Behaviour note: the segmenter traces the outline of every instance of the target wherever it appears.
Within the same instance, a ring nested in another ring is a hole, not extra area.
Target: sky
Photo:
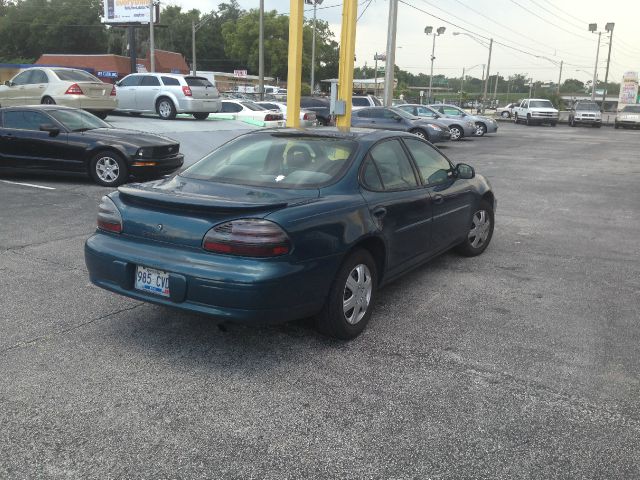
[[[609,81],[621,82],[623,72],[640,70],[640,33],[637,20],[640,16],[640,0],[481,0],[400,0],[398,8],[396,65],[415,74],[429,72],[433,36],[424,35],[425,26],[446,27],[445,33],[436,38],[434,75],[442,74],[451,77],[461,77],[464,67],[467,74],[481,78],[483,65],[488,62],[488,38],[494,39],[490,73],[506,76],[516,73],[526,74],[535,81],[557,82],[560,71],[559,62],[564,61],[562,79],[575,78],[585,82],[593,78],[599,35],[588,32],[588,23],[596,23],[602,33],[598,66],[598,80],[604,80],[609,40],[609,34],[605,32],[605,23],[615,22],[612,47]],[[373,66],[374,53],[386,51],[389,0],[358,0],[358,20],[356,38],[356,66]],[[329,22],[337,42],[340,37],[342,9],[341,0],[325,0],[317,9],[318,18]],[[204,12],[214,10],[223,0],[164,0],[165,5],[179,5],[186,9],[196,8]],[[264,0],[266,10],[276,10],[281,13],[289,13],[289,0]],[[258,8],[258,0],[238,0],[243,9]],[[312,7],[306,6],[305,18],[312,18]]]

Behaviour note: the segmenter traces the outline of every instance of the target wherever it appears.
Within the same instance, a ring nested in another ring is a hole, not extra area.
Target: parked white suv
[[[358,96],[354,95],[352,98],[352,110],[356,110],[362,108],[381,106],[383,105],[378,98],[372,95],[368,95]]]
[[[117,110],[133,114],[150,113],[156,113],[163,119],[174,119],[177,113],[192,114],[197,120],[204,120],[212,113],[220,112],[222,105],[217,88],[207,78],[163,73],[139,73],[129,75],[116,83],[118,106]]]
[[[548,123],[552,126],[555,127],[558,121],[559,113],[557,109],[553,106],[552,102],[546,99],[523,99],[519,106],[518,106],[513,109],[513,116],[516,124],[522,121],[528,125]]]

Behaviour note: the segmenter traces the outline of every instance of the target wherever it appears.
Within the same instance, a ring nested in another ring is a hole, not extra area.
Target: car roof
[[[356,127],[317,127],[312,129],[296,128],[271,128],[253,131],[246,134],[247,135],[265,133],[276,133],[294,136],[299,135],[310,136],[339,138],[374,142],[381,139],[400,136],[407,136],[414,139],[415,135],[404,132],[384,130],[380,129],[371,129]]]

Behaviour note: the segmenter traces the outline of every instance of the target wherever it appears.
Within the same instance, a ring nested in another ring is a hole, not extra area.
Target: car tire
[[[601,128],[602,124],[601,126],[601,123],[598,123],[591,125],[596,128]]]
[[[619,129],[619,125],[616,121],[614,124],[614,127],[615,129]]]
[[[464,132],[462,128],[456,125],[449,126],[451,134],[450,139],[452,141],[457,141],[463,138],[464,136]]]
[[[550,123],[551,127],[555,127],[557,126],[557,122],[552,122]]]
[[[456,247],[456,251],[461,255],[469,257],[480,255],[488,246],[492,238],[494,227],[494,214],[492,205],[485,200],[482,200],[478,208],[474,213],[471,219],[471,224],[464,241]]]
[[[48,96],[42,97],[41,104],[48,105],[55,105],[56,103],[54,99]]]
[[[507,111],[505,111],[501,113],[501,117],[506,119],[510,118],[510,113]]]
[[[102,186],[111,187],[115,187],[125,182],[128,177],[128,169],[125,161],[120,155],[110,150],[98,152],[89,163],[89,173],[94,182]]]
[[[426,131],[422,129],[418,128],[408,131],[411,133],[417,136],[418,137],[428,141],[430,140],[428,135]]]
[[[532,126],[533,122],[532,124],[531,115],[529,114],[527,114],[526,121],[526,125],[528,126]]]
[[[516,114],[518,113],[514,114],[514,123],[517,124],[519,123],[518,114]]]
[[[161,97],[156,103],[156,110],[161,119],[166,120],[171,120],[175,119],[177,112],[174,104],[169,98],[165,97]]]
[[[195,119],[198,120],[205,120],[209,117],[209,113],[207,112],[200,112],[198,113],[194,113],[192,114]]]
[[[573,117],[570,117],[569,121],[569,125],[572,127],[575,127],[576,126],[575,121]]]
[[[365,328],[371,316],[376,293],[378,274],[375,261],[369,252],[363,249],[357,249],[345,260],[337,273],[322,311],[316,317],[315,321],[316,329],[324,335],[343,340],[350,340],[358,336]]]
[[[487,131],[487,126],[480,122],[477,122],[476,125],[476,136],[477,136],[481,137],[485,135]]]

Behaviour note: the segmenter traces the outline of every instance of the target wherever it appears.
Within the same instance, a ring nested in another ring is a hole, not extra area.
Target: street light
[[[433,41],[431,59],[431,67],[428,93],[429,103],[431,103],[432,95],[432,86],[433,72],[433,68],[435,57],[434,55],[435,51],[435,41],[437,36],[444,34],[446,27],[441,27],[437,28],[436,32],[433,34],[433,26],[426,26],[423,32],[427,35],[433,35]]]
[[[484,69],[485,65],[483,64],[477,64],[473,66],[466,69],[466,67],[463,67],[462,77],[460,89],[460,103],[462,103],[462,97],[464,84],[465,78],[465,71],[467,72],[481,65],[482,65],[483,69],[483,76],[484,74]],[[455,31],[454,34],[455,36]]]
[[[487,93],[491,59],[492,52],[493,38],[491,38],[488,47],[489,51],[487,64],[486,69],[486,73],[484,81],[483,98],[482,97],[483,109],[484,114],[484,105],[486,102]],[[464,35],[468,36],[473,39],[477,42],[486,47],[486,44],[473,35],[465,32],[453,32],[453,35]]]
[[[315,86],[315,60],[316,38],[316,15],[317,5],[321,5],[324,0],[305,0],[305,4],[313,5],[313,13],[312,36],[312,43],[311,66],[311,76],[310,80],[311,94],[313,95],[314,90]]]
[[[192,21],[192,75],[195,76],[197,75],[196,56],[196,32],[207,22],[213,18],[211,15],[206,15],[197,23],[194,21]]]

